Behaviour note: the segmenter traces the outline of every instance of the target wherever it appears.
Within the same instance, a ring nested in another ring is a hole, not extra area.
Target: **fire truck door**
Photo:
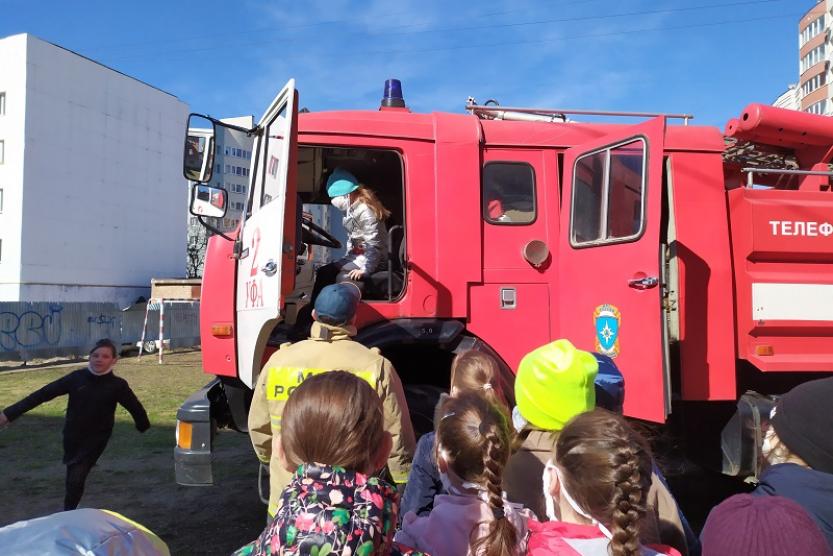
[[[483,166],[481,170],[481,207],[483,238],[483,284],[470,286],[470,331],[483,339],[499,352],[508,365],[515,369],[523,355],[550,340],[549,283],[554,272],[550,251],[555,251],[548,234],[547,219],[550,193],[556,190],[556,158],[554,153],[536,149],[486,147],[483,152]]]
[[[661,311],[660,230],[665,119],[660,117],[565,151],[564,161],[564,191],[558,264],[559,279],[558,306],[560,336],[568,337],[580,348],[598,352],[611,356],[625,377],[625,415],[663,423],[670,409],[670,387],[666,370],[664,324]]]
[[[294,288],[295,272],[296,199],[297,117],[297,94],[294,80],[290,80],[277,96],[259,123],[252,170],[247,215],[242,224],[240,254],[238,263],[236,288],[237,328],[236,334],[239,378],[250,387],[259,369],[262,355],[270,332],[279,319],[285,296]]]

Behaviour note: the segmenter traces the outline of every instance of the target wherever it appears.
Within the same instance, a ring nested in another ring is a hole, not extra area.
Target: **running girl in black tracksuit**
[[[64,463],[67,467],[65,504],[65,511],[77,508],[81,498],[87,476],[106,447],[113,430],[115,409],[117,402],[127,409],[133,418],[137,429],[142,433],[151,426],[146,412],[125,379],[113,375],[112,369],[117,359],[116,347],[108,338],[98,341],[90,353],[89,367],[71,373],[43,387],[0,413],[0,427],[43,403],[65,394],[69,396],[63,433]]]

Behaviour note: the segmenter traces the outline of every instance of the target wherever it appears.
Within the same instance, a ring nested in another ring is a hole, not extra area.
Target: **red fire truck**
[[[288,82],[253,129],[238,128],[209,117],[191,115],[189,136],[210,136],[209,149],[187,151],[185,176],[194,181],[191,211],[210,227],[207,217],[223,217],[228,203],[223,189],[208,184],[225,137],[253,141],[247,204],[237,233],[213,235],[207,250],[202,290],[201,325],[203,369],[215,378],[179,409],[175,458],[178,483],[211,484],[211,446],[217,426],[245,431],[250,392],[263,361],[282,340],[309,294],[309,250],[340,246],[332,231],[311,221],[300,206],[329,203],[323,184],[336,166],[350,170],[391,209],[389,259],[385,269],[367,277],[358,320],[359,342],[380,348],[402,375],[415,421],[427,419],[437,391],[448,385],[449,364],[455,352],[477,348],[497,355],[506,368],[507,382],[525,352],[559,337],[566,337],[579,347],[612,356],[626,379],[625,415],[661,424],[675,416],[719,447],[723,426],[724,471],[736,474],[754,472],[756,437],[767,415],[764,396],[740,397],[748,389],[775,395],[799,381],[833,372],[833,194],[828,163],[833,155],[833,123],[825,117],[752,104],[726,129],[689,125],[690,115],[611,113],[513,108],[469,100],[466,113],[413,113],[404,104],[398,82],[389,83],[380,109],[300,113],[294,81]],[[591,114],[607,123],[576,121]]]

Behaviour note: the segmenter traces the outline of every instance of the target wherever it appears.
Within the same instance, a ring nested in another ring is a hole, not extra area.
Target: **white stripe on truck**
[[[833,321],[833,284],[764,283],[752,283],[752,320],[793,320],[816,321]]]

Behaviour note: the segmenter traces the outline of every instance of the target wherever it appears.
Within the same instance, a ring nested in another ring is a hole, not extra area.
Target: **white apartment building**
[[[799,46],[799,72],[798,95],[800,99],[800,110],[816,114],[833,115],[833,100],[830,95],[833,90],[829,86],[833,77],[831,61],[833,60],[833,44],[830,30],[833,25],[833,0],[820,0],[800,19],[798,32]]]
[[[797,85],[793,84],[788,87],[788,90],[778,97],[772,105],[776,107],[794,110],[799,110],[801,105],[800,92]]]
[[[214,187],[225,189],[228,193],[228,206],[227,213],[223,219],[208,218],[207,221],[222,231],[233,231],[239,223],[245,209],[250,176],[250,170],[254,137],[246,137],[239,133],[221,133],[215,139],[217,145],[212,176],[208,184]],[[224,118],[219,121],[247,129],[252,129],[255,125],[253,116],[240,116],[242,117]],[[199,226],[196,216],[189,216],[189,229],[194,226]]]
[[[77,54],[25,33],[0,39],[0,245],[0,301],[86,301],[117,302],[123,307],[148,294],[151,277],[182,277],[186,235],[187,183],[182,174],[184,130],[189,107],[172,95]]]
[[[236,229],[246,208],[254,137],[247,137],[239,133],[219,133],[215,140],[217,144],[212,177],[208,185],[225,189],[228,193],[228,206],[226,215],[222,218],[204,218],[208,223],[223,232],[230,232]],[[211,233],[199,223],[198,217],[188,214],[187,239],[186,272],[189,277],[201,277],[204,266],[204,256],[208,238]],[[255,124],[253,115],[221,119],[221,121],[245,129],[252,129]]]

